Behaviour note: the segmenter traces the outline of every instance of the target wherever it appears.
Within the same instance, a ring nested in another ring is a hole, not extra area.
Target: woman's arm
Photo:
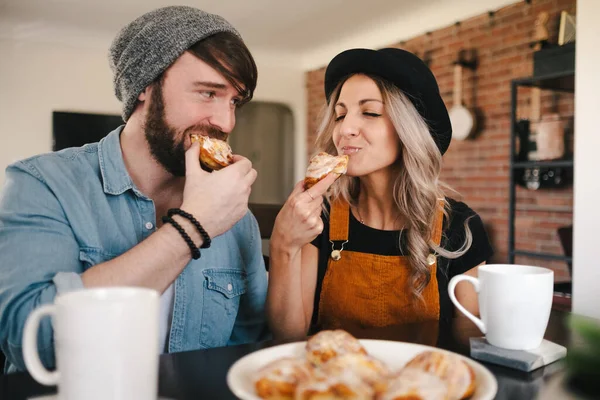
[[[463,281],[458,283],[455,290],[455,294],[458,301],[470,312],[475,316],[479,316],[479,311],[478,296],[472,284],[466,281]],[[472,268],[464,273],[464,275],[468,275],[476,278],[478,275],[477,271],[478,267],[485,264],[485,261],[477,266]],[[461,314],[455,306],[456,316]]]
[[[306,191],[302,181],[298,183],[277,216],[270,241],[270,266],[266,308],[270,327],[275,339],[298,339],[306,336],[311,320],[318,265],[318,250],[311,243],[323,230],[324,226],[321,217],[324,193],[338,176],[331,174]]]
[[[271,247],[269,279],[266,308],[270,327],[275,339],[284,340],[290,340],[301,339],[305,337],[309,329],[313,311],[318,265],[318,249],[310,243],[305,245],[297,254],[290,254],[279,247],[275,242]]]

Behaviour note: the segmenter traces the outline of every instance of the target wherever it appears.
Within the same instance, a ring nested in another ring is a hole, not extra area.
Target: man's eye
[[[217,94],[213,91],[201,91],[200,93],[202,96],[208,98],[206,99],[211,99],[215,97],[216,95]]]

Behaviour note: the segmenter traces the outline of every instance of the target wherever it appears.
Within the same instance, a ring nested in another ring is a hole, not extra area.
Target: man
[[[161,293],[161,334],[160,351],[172,352],[228,345],[258,340],[265,327],[263,312],[267,283],[257,222],[248,211],[248,199],[256,173],[248,159],[235,155],[233,165],[212,173],[202,170],[199,163],[199,146],[190,142],[191,133],[226,138],[235,125],[235,108],[251,99],[257,77],[254,60],[236,30],[223,18],[189,7],[166,7],[147,13],[126,26],[115,38],[109,54],[116,96],[123,102],[123,118],[126,124],[112,132],[98,143],[35,157],[15,163],[6,169],[6,184],[0,200],[0,347],[7,357],[6,372],[25,369],[22,352],[22,335],[26,318],[34,308],[53,301],[56,295],[75,289],[122,285],[154,288]],[[40,328],[39,351],[45,365],[54,366],[53,334],[50,321],[45,321]],[[176,207],[186,212],[194,218],[174,214],[171,222],[163,224],[162,217]],[[200,259],[191,259],[200,246]],[[201,229],[212,239],[210,244]]]

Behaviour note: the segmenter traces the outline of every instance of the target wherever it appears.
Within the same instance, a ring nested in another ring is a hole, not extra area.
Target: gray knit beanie
[[[239,33],[222,17],[187,6],[169,6],[146,13],[123,28],[118,34],[111,45],[109,53],[109,62],[114,75],[113,82],[116,96],[123,104],[122,116],[124,121],[128,119],[133,111],[137,98],[142,91],[151,83],[183,53],[194,44],[199,41],[220,32],[230,32],[241,37]]]

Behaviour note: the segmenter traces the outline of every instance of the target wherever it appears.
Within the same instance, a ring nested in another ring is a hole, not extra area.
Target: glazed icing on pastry
[[[264,399],[293,399],[298,385],[302,381],[311,378],[311,369],[306,360],[296,358],[286,357],[274,361],[261,368],[257,373],[255,379],[255,387],[259,396]]]
[[[405,368],[399,372],[396,376],[389,381],[387,388],[378,398],[379,400],[449,400],[447,384],[434,375],[419,369],[409,368]]]
[[[327,399],[372,400],[375,394],[374,389],[349,369],[340,374],[331,376],[317,375],[300,383],[295,394],[295,400],[310,400],[314,399],[323,400]]]
[[[212,170],[218,170],[231,164],[233,161],[232,151],[227,142],[221,140],[199,135],[191,135],[191,139],[192,143],[196,142],[200,142],[201,147],[200,152],[200,160],[204,166]]]
[[[349,155],[333,156],[325,152],[321,152],[311,158],[307,169],[305,181],[305,189],[308,189],[325,177],[328,173],[344,174],[346,173],[348,164]]]
[[[475,374],[471,367],[466,364],[463,360],[451,354],[447,353],[432,351],[426,351],[418,355],[406,364],[406,368],[417,368],[433,374],[437,376],[447,384],[449,392],[449,399],[464,399],[472,395],[475,389]]]
[[[390,374],[390,371],[384,363],[368,355],[360,353],[347,353],[331,359],[321,366],[321,373],[327,376],[339,375],[346,371],[351,371],[367,383],[377,389],[381,387]]]
[[[320,332],[308,340],[306,347],[307,354],[307,358],[313,365],[317,366],[322,364],[332,358],[341,355],[349,353],[358,353],[367,354],[367,352],[357,339],[345,331],[341,330],[330,330]]]

